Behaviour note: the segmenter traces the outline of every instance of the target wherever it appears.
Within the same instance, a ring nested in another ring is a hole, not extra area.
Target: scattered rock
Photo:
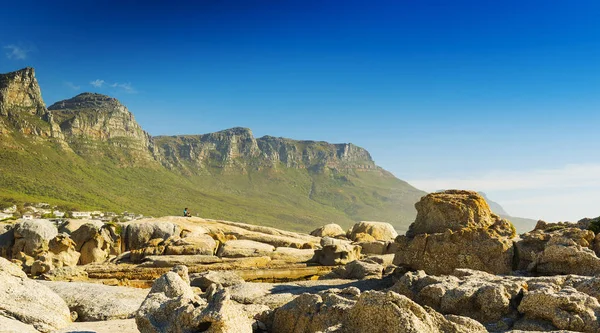
[[[269,256],[274,260],[279,260],[284,261],[288,263],[301,263],[308,262],[314,259],[315,254],[315,250],[311,249],[299,249],[283,247],[277,247]]]
[[[349,238],[355,241],[358,234],[363,233],[367,234],[371,236],[376,240],[386,241],[390,240],[394,240],[398,235],[394,228],[391,224],[383,222],[362,221],[354,225],[350,231],[348,239]]]
[[[322,248],[315,250],[315,260],[319,263],[326,266],[340,265],[344,265],[352,261],[360,259],[361,251],[361,247],[357,245],[353,245],[343,241],[333,239],[325,236],[321,241]]]
[[[206,234],[202,234],[198,235],[190,236],[182,238],[176,237],[169,240],[164,253],[167,255],[214,255],[217,245],[216,241],[210,236]]]

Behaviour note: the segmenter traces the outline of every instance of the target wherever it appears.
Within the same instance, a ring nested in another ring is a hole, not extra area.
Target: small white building
[[[13,214],[0,213],[0,220],[2,220],[13,217]]]
[[[64,217],[65,213],[57,210],[54,210],[53,212],[54,216],[60,218]]]
[[[31,220],[35,217],[34,216],[33,214],[24,214],[22,217],[22,219],[27,220]]]
[[[91,217],[91,212],[72,212],[73,219],[74,218],[86,218],[90,219]]]

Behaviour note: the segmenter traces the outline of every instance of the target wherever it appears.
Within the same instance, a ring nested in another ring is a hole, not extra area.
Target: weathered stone
[[[91,263],[102,262],[106,261],[110,255],[119,255],[121,252],[121,239],[118,231],[122,230],[121,225],[105,225],[97,222],[83,224],[70,235],[76,243],[77,249],[81,254],[79,264],[83,265]]]
[[[24,220],[15,224],[14,231],[15,242],[12,251],[12,253],[24,252],[26,254],[34,257],[41,251],[47,250],[49,241],[58,234],[57,228],[49,220]]]
[[[551,286],[544,286],[526,292],[518,308],[519,312],[523,313],[526,319],[540,320],[548,322],[558,329],[582,332],[600,332],[600,304],[597,299],[586,294],[579,292],[573,288],[568,287],[557,290]]]
[[[64,282],[42,281],[41,283],[48,287],[61,297],[67,304],[70,310],[77,313],[78,321],[99,321],[119,319],[133,318],[136,312],[148,294],[147,290],[135,288],[112,286],[108,286],[101,284],[77,282]]]
[[[271,255],[275,248],[271,245],[249,240],[232,240],[227,242],[220,247],[216,256],[223,257],[235,258],[242,257],[252,257],[267,256]]]
[[[398,235],[394,228],[391,224],[383,222],[361,221],[353,226],[348,236],[351,240],[356,240],[356,236],[361,233],[367,234],[371,236],[376,240],[386,241],[390,240],[394,240]]]
[[[366,260],[355,260],[343,266],[337,267],[330,273],[320,278],[323,279],[357,279],[359,280],[369,278],[381,278],[383,271],[383,266],[375,262]]]
[[[316,237],[330,237],[334,238],[339,237],[344,237],[346,236],[346,232],[337,224],[331,223],[314,230],[309,234]]]
[[[0,257],[7,258],[5,259],[10,259],[12,255],[12,248],[14,244],[14,233],[12,224],[8,224],[0,223]]]
[[[198,235],[190,236],[183,238],[176,238],[166,245],[165,254],[168,255],[214,255],[217,245],[216,241],[210,236],[205,234]]]
[[[198,287],[205,291],[211,284],[217,284],[226,287],[232,286],[237,284],[244,283],[244,279],[243,279],[233,272],[227,271],[206,271],[208,272],[196,273],[190,275],[190,281],[191,286]]]
[[[360,259],[361,247],[357,245],[352,245],[347,242],[332,239],[328,237],[324,237],[321,241],[322,248],[315,250],[315,261],[326,266],[339,265],[343,265],[355,260]]]
[[[71,322],[71,317],[69,309],[65,303],[60,297],[45,286],[32,280],[28,279],[24,272],[17,266],[0,257],[0,294],[1,306],[0,317],[6,317],[15,319],[25,324],[31,325],[40,332],[50,332],[66,326]]]
[[[311,249],[299,249],[283,247],[278,247],[269,255],[273,260],[277,260],[284,261],[288,263],[302,263],[312,261],[315,255],[315,250]]]
[[[516,243],[516,247],[519,261],[518,268],[539,274],[545,274],[549,275],[558,274],[566,274],[595,275],[600,274],[600,260],[595,253],[592,248],[595,236],[592,231],[566,227],[554,228],[545,228],[544,224],[539,229],[537,228],[531,232],[522,235],[521,240]]]
[[[151,239],[161,239],[165,240],[173,236],[179,236],[181,232],[181,228],[179,225],[169,222],[163,222],[157,221],[155,222],[141,222],[131,223],[126,226],[125,236],[126,238],[125,244],[126,246],[126,250],[133,250],[143,248]]]
[[[412,238],[400,235],[396,240],[398,248],[393,263],[398,266],[405,266],[414,270],[423,270],[430,274],[450,274],[457,268],[466,268],[484,271],[495,274],[506,274],[511,273],[514,253],[513,241],[498,234],[492,229],[470,229],[466,228],[456,232],[448,230],[444,233],[428,234],[420,234]]]
[[[484,198],[478,193],[473,191],[457,190],[449,190],[441,192],[431,193],[423,197],[415,205],[418,213],[415,221],[410,227],[406,235],[410,237],[422,234],[444,233],[448,229],[454,231],[458,231],[464,228],[484,228],[490,226],[495,223],[498,217],[493,214]]]

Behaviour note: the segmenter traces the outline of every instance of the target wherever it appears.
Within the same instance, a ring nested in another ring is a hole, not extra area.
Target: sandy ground
[[[123,320],[112,320],[108,321],[86,322],[75,322],[68,327],[55,333],[125,333],[139,333],[134,319],[127,319]]]

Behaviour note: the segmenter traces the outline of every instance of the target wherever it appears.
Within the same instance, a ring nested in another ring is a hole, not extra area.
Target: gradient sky
[[[180,1],[14,1],[4,4],[0,13],[0,73],[33,65],[47,105],[88,90],[117,97],[132,111],[142,127],[153,135],[200,134],[237,126],[250,127],[256,136],[269,135],[337,142],[351,142],[369,150],[377,163],[401,178],[426,191],[452,187],[482,190],[514,216],[567,221],[600,214],[600,19],[600,2],[595,0],[559,1],[354,1],[279,1],[257,0],[184,2]]]

